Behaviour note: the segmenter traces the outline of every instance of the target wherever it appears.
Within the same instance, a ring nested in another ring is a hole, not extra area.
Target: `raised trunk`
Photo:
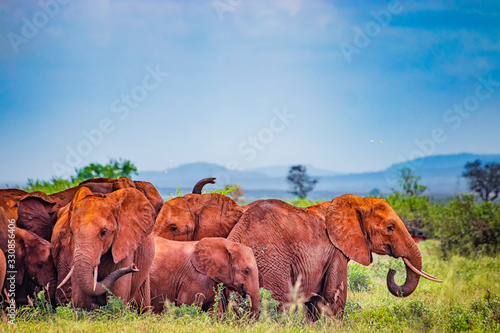
[[[202,189],[205,185],[209,183],[214,184],[216,178],[207,178],[200,180],[194,187],[192,193],[195,194],[201,194]]]
[[[410,295],[414,292],[417,287],[419,282],[420,276],[412,270],[405,264],[406,268],[406,278],[405,283],[401,286],[399,286],[395,283],[394,278],[396,271],[390,269],[387,276],[387,285],[389,290],[394,296],[401,297],[406,297]],[[420,252],[415,242],[411,238],[408,234],[409,240],[407,240],[407,244],[409,244],[409,254],[407,258],[412,265],[421,272],[422,266],[422,261]]]
[[[115,271],[108,275],[105,279],[100,282],[96,283],[94,289],[94,278],[93,273],[95,268],[91,265],[87,263],[82,260],[75,260],[75,270],[74,275],[76,278],[76,282],[83,292],[85,294],[89,296],[97,296],[106,293],[107,290],[111,289],[116,280],[124,275],[129,273],[138,271],[134,264],[129,267],[122,268]]]

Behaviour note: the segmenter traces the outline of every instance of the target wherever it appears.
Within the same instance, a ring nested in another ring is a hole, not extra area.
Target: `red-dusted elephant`
[[[201,194],[201,190],[204,185],[208,183],[213,183],[215,178],[208,178],[202,180],[195,185],[193,193],[172,199],[164,203],[157,217],[154,230],[154,234],[167,239],[181,241],[189,241],[200,240],[206,237],[227,237],[234,226],[244,212],[244,208],[227,196],[215,193],[205,194]]]
[[[407,281],[401,286],[397,286],[394,281],[394,271],[390,271],[387,279],[390,292],[401,297],[410,295],[417,287],[421,275],[435,281],[438,280],[422,272],[422,262],[420,252],[401,220],[384,199],[364,198],[351,195],[344,195],[327,202],[307,208],[297,208],[279,200],[259,200],[250,205],[228,236],[229,240],[242,243],[252,248],[258,264],[260,286],[272,291],[272,297],[279,301],[283,308],[291,301],[290,287],[300,282],[300,292],[306,299],[305,304],[312,318],[317,319],[324,308],[331,315],[342,316],[346,301],[347,291],[347,268],[349,259],[368,266],[372,261],[371,253],[403,258],[407,267]]]
[[[205,238],[199,241],[191,242],[183,242],[168,240],[157,236],[155,240],[156,254],[150,271],[151,285],[151,304],[155,312],[159,313],[163,310],[165,302],[173,302],[177,304],[196,304],[206,311],[214,306],[215,300],[215,292],[217,284],[221,283],[230,290],[238,292],[242,296],[249,295],[253,317],[258,318],[259,304],[259,288],[257,266],[252,250],[248,247],[238,243],[231,242],[223,238]]]
[[[143,193],[134,188],[124,188],[108,194],[94,194],[87,187],[82,187],[67,207],[60,212],[52,237],[54,260],[57,267],[59,288],[56,297],[58,303],[65,303],[71,299],[75,307],[88,309],[93,307],[95,303],[102,305],[105,301],[106,289],[126,301],[134,300],[140,308],[150,306],[149,270],[154,256],[154,239],[152,233],[154,222],[155,210]]]
[[[0,227],[2,231],[0,235],[0,250],[2,258],[0,260],[0,285],[4,285],[9,289],[16,290],[10,295],[14,297],[17,306],[28,304],[27,296],[33,296],[33,293],[41,288],[48,288],[48,298],[53,302],[56,288],[56,273],[51,253],[51,244],[37,235],[31,232],[15,226],[13,219],[8,219],[2,208],[0,208]],[[16,272],[7,274],[6,271]]]

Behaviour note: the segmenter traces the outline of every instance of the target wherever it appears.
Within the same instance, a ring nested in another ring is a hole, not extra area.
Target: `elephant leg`
[[[150,281],[150,277],[148,276],[137,292],[133,299],[133,301],[136,305],[139,312],[141,313],[150,310],[151,306],[151,298]]]
[[[141,304],[145,306],[150,306],[150,285],[149,276],[151,267],[155,253],[154,236],[150,234],[145,241],[135,250],[133,257],[133,261],[140,270],[132,275],[132,281],[130,287],[130,297],[138,301],[137,304],[140,308]],[[142,293],[142,296],[140,295],[136,297],[137,293]]]
[[[322,296],[321,300],[318,299],[316,306],[319,310],[322,305],[326,310],[331,312],[330,315],[342,318],[346,302],[347,294],[347,269],[348,259],[343,254],[339,253],[338,255],[334,255],[330,264],[325,274],[323,289],[323,292],[319,294]],[[320,317],[321,312],[319,314]]]

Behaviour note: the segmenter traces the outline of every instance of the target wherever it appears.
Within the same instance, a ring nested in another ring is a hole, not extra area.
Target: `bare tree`
[[[290,168],[287,178],[288,182],[292,184],[292,191],[288,192],[295,195],[300,199],[305,199],[310,191],[312,191],[318,181],[318,180],[307,175],[306,171],[306,167],[302,165],[295,165]]]
[[[469,189],[477,193],[483,201],[494,201],[499,197],[500,189],[500,163],[493,163],[495,162],[486,163],[483,167],[480,159],[466,164],[462,176],[469,180]]]

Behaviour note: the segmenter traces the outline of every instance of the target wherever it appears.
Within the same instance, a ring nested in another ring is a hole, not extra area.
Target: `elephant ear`
[[[114,202],[114,210],[117,223],[117,234],[112,247],[112,254],[114,262],[117,263],[121,261],[126,257],[137,249],[139,245],[144,243],[153,230],[155,219],[155,212],[153,207],[143,194],[135,188],[125,188],[112,193],[106,196]]]
[[[199,202],[191,206],[197,207],[194,209],[195,227],[195,233],[193,236],[193,240],[200,240],[206,237],[227,237],[243,213],[243,209],[240,205],[230,198],[224,195],[214,193],[208,194],[197,195]]]
[[[227,241],[222,238],[205,238],[197,242],[193,256],[191,261],[196,270],[212,279],[217,283],[222,283],[226,285],[231,285],[233,282],[232,265],[231,267],[232,257],[231,252],[227,245]]]
[[[364,199],[353,195],[344,195],[333,199],[327,210],[325,220],[327,233],[329,238],[333,245],[343,252],[346,257],[359,263],[367,266],[372,262],[371,256],[370,245],[366,238],[362,220]]]
[[[163,198],[161,196],[157,190],[151,183],[143,181],[134,181],[135,187],[142,192],[153,206],[155,210],[156,215],[158,215],[163,206],[164,202]]]
[[[35,191],[26,195],[20,200],[18,210],[18,222],[17,220],[16,225],[32,232],[46,240],[50,241],[55,220],[56,220],[57,208],[57,203],[44,193],[39,191]]]
[[[59,210],[58,215],[58,219],[54,227],[52,236],[51,240],[52,248],[52,255],[54,260],[54,264],[58,265],[57,259],[63,260],[62,255],[66,252],[68,253],[73,250],[71,245],[73,240],[71,234],[71,230],[69,221],[68,217],[69,209],[69,204]],[[72,260],[72,255],[70,260],[68,261]]]

